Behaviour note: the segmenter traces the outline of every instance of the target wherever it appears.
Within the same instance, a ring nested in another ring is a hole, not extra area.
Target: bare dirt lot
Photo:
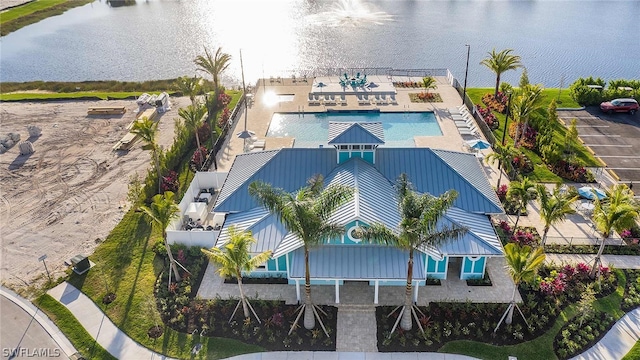
[[[0,156],[0,235],[2,243],[0,278],[3,284],[17,289],[32,285],[44,279],[45,270],[38,257],[47,254],[46,265],[54,278],[68,267],[63,263],[78,254],[90,255],[98,244],[104,240],[126,211],[126,197],[130,176],[136,172],[144,177],[150,164],[150,153],[141,149],[142,144],[139,140],[128,152],[113,152],[112,148],[127,132],[126,126],[134,120],[138,107],[134,100],[111,101],[74,101],[39,103],[0,103],[0,134],[18,132],[22,139],[32,141],[36,152],[30,155],[20,156],[18,144]],[[172,109],[160,117],[158,143],[166,148],[172,144],[177,109],[190,103],[188,98],[171,98]],[[123,115],[87,116],[87,109],[92,106],[126,106],[127,112]],[[27,125],[35,125],[43,129],[40,137],[28,139]]]

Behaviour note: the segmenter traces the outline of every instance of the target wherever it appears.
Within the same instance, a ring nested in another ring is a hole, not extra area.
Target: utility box
[[[89,260],[87,256],[81,255],[75,255],[71,260],[71,262],[73,266],[73,271],[79,275],[81,275],[88,271],[90,269],[91,265]]]

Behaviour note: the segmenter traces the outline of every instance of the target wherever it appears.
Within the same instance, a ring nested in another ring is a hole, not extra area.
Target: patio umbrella
[[[322,88],[327,86],[328,85],[322,82],[319,82],[314,85],[319,88],[320,88],[320,89],[322,93]]]
[[[607,197],[604,191],[603,190],[588,186],[585,186],[578,189],[578,191],[579,195],[583,197],[592,200],[596,199],[595,198],[595,196],[597,196],[599,200],[603,199]]]
[[[482,149],[486,149],[491,148],[491,144],[481,139],[476,139],[467,141],[466,142],[470,148],[481,150]]]

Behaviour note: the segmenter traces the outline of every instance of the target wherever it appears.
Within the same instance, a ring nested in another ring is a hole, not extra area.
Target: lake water
[[[197,71],[192,60],[203,51],[203,46],[219,47],[234,57],[223,81],[236,83],[240,77],[239,50],[242,49],[246,77],[251,82],[260,77],[290,76],[293,70],[303,73],[323,68],[358,67],[429,68],[449,68],[458,79],[463,80],[467,52],[465,44],[470,44],[468,86],[492,86],[495,80],[493,73],[479,63],[491,49],[513,48],[528,69],[530,81],[550,87],[566,86],[579,77],[594,75],[605,79],[626,78],[640,79],[640,1],[551,1],[452,1],[279,0],[140,0],[133,6],[111,8],[102,0],[72,10],[29,26],[0,39],[0,81],[50,80],[71,81],[114,79],[134,81],[192,75]],[[521,71],[509,71],[502,79],[517,84]]]

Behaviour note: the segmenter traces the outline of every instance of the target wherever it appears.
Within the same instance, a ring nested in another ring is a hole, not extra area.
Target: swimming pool
[[[352,112],[301,113],[274,113],[267,133],[267,137],[295,137],[294,147],[317,147],[321,145],[327,145],[328,131],[328,125],[330,121],[336,122],[382,122],[384,131],[386,147],[415,147],[414,136],[441,136],[442,132],[433,112],[414,112],[392,113],[354,111]]]

